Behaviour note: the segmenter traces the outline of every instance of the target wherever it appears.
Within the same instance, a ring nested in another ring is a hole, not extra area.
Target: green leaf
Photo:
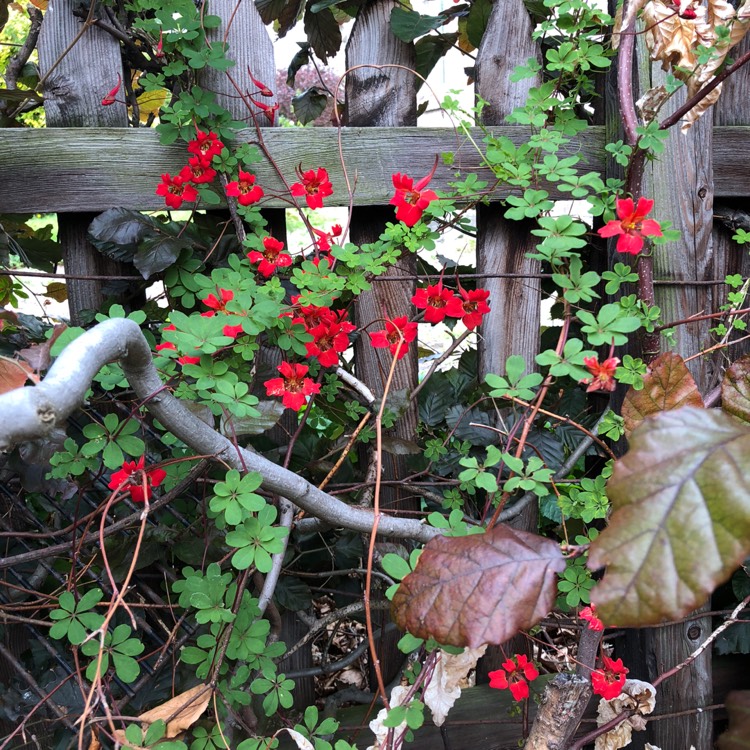
[[[342,42],[342,37],[339,25],[330,9],[324,8],[313,13],[309,7],[304,14],[304,27],[308,42],[317,56],[326,64],[329,56],[335,56],[339,50]]]
[[[306,42],[297,42],[300,49],[293,57],[288,69],[286,83],[290,88],[294,88],[296,75],[299,70],[310,63],[310,45]],[[309,9],[315,14],[316,3]]]
[[[607,566],[605,574],[591,596],[605,622],[624,627],[657,623],[665,619],[678,619],[702,604],[717,586],[728,579],[750,551],[750,429],[719,410],[685,408],[656,414],[632,433],[629,452],[616,463],[607,490],[613,509],[610,524],[591,545],[588,563],[592,571]]]
[[[453,32],[436,35],[427,35],[417,40],[415,44],[416,62],[415,70],[421,76],[426,79],[437,63],[458,41],[458,32]],[[416,79],[417,91],[423,83],[422,79]]]
[[[400,40],[408,43],[413,41],[418,37],[422,36],[430,31],[438,28],[446,22],[446,19],[440,16],[432,16],[422,15],[412,10],[398,6],[395,6],[391,12],[390,21],[391,29],[394,35]]]
[[[474,0],[471,5],[467,20],[466,31],[469,42],[478,49],[489,20],[493,5],[492,0]]]
[[[292,106],[296,116],[303,125],[312,122],[324,112],[328,100],[325,93],[317,87],[313,86],[302,93],[292,98]]]
[[[145,280],[154,274],[161,272],[176,262],[182,250],[191,246],[189,239],[161,235],[148,238],[141,243],[132,261]]]
[[[131,262],[140,242],[153,235],[159,225],[155,220],[138,212],[123,208],[111,208],[98,215],[89,226],[88,235],[92,244],[105,255],[118,261]]]

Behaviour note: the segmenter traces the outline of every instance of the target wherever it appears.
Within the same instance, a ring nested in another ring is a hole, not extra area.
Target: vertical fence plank
[[[114,104],[104,107],[101,103],[102,98],[112,89],[123,74],[119,43],[107,33],[93,26],[87,26],[72,13],[80,5],[72,0],[53,0],[46,11],[38,44],[39,65],[43,80],[44,107],[47,127],[127,126],[127,111],[122,93]],[[58,237],[63,249],[63,257],[66,273],[74,275],[120,275],[132,273],[132,268],[105,258],[87,240],[87,228],[94,214],[58,214]],[[89,281],[69,279],[67,283],[71,319],[73,323],[83,322],[82,311],[99,309],[103,300],[101,281]]]
[[[654,278],[685,281],[685,285],[657,287],[656,302],[661,308],[664,321],[681,319],[713,309],[712,287],[691,285],[692,281],[714,279],[717,265],[711,240],[713,203],[712,140],[711,114],[700,119],[685,135],[673,128],[664,152],[646,166],[642,193],[655,201],[654,216],[659,220],[669,220],[681,233],[681,240],[659,247],[654,254]],[[711,618],[705,617],[676,625],[642,631],[642,650],[650,679],[684,660],[711,633]],[[711,704],[712,694],[711,650],[707,649],[688,669],[683,670],[660,686],[658,702],[661,710],[671,712],[689,711]],[[648,724],[648,740],[663,750],[682,750],[691,744],[698,750],[709,750],[712,746],[712,714],[702,711]],[[711,322],[677,327],[674,351],[686,357],[697,352],[711,341],[708,332]],[[660,65],[649,63],[643,39],[638,37],[640,91],[664,83],[666,75]],[[699,387],[704,392],[713,383],[714,363],[710,358],[697,358],[688,363]],[[665,117],[685,99],[684,90],[677,93],[659,117]]]
[[[540,83],[534,78],[512,83],[510,76],[515,67],[531,58],[540,58],[538,46],[532,38],[533,24],[522,0],[508,0],[495,3],[477,55],[476,72],[476,94],[488,103],[483,112],[483,122],[487,125],[504,124],[505,117],[517,107],[525,104],[530,89]],[[504,373],[506,359],[513,354],[523,355],[529,369],[536,369],[535,357],[539,350],[541,279],[519,278],[486,278],[480,282],[490,293],[491,312],[484,318],[479,345],[479,378],[489,373]],[[479,274],[539,274],[540,263],[525,257],[534,247],[534,238],[530,233],[530,223],[508,221],[503,216],[504,208],[498,202],[478,207],[477,224],[477,269]],[[506,653],[529,653],[529,645],[525,636],[517,636],[503,646],[490,648],[480,663],[478,673],[479,679],[486,680],[488,672],[500,668]],[[538,516],[536,504],[529,504],[522,514],[509,523],[516,528],[536,532]]]
[[[346,64],[349,71],[346,82],[346,109],[348,125],[362,127],[416,125],[416,82],[412,71],[416,64],[414,47],[397,39],[390,30],[390,13],[399,4],[395,0],[370,0],[359,12],[346,47]],[[411,314],[415,284],[411,281],[388,281],[392,275],[412,275],[416,273],[416,258],[406,255],[368,291],[362,294],[355,303],[356,322],[361,326],[377,321],[370,330],[383,328],[382,319]],[[377,395],[382,395],[391,357],[371,347],[368,335],[364,332],[355,347],[355,366],[358,377],[368,384]],[[376,240],[382,231],[386,221],[394,221],[393,209],[382,207],[354,208],[351,226],[351,241],[359,245]],[[415,345],[396,367],[390,393],[409,391],[416,387],[418,359]],[[404,657],[395,646],[399,636],[395,633],[380,638],[379,657],[384,678],[388,683],[399,671]],[[381,506],[404,510],[419,510],[419,500],[406,492],[399,492],[395,486],[383,485]],[[399,439],[413,440],[417,432],[417,403],[412,403],[394,426],[392,434]],[[404,476],[407,469],[402,457],[383,453],[383,480],[396,480]],[[377,613],[378,625],[383,631],[387,618],[386,613]],[[358,67],[356,66],[399,65],[405,67]],[[403,171],[408,173],[410,164],[403,164]],[[419,180],[423,175],[410,175]]]
[[[527,79],[517,82],[510,81],[510,75],[516,66],[540,55],[537,43],[531,39],[533,24],[522,0],[506,0],[495,3],[478,53],[476,67],[477,95],[490,103],[483,111],[483,122],[488,125],[503,125],[505,117],[517,107],[524,105],[530,88],[539,85],[538,79]],[[488,373],[503,373],[507,356],[517,353],[525,358],[530,369],[534,369],[539,340],[541,284],[540,279],[520,278],[487,278],[483,283],[490,292],[491,312],[485,317],[479,349],[479,369],[482,377]],[[502,205],[479,206],[477,221],[477,265],[479,274],[539,274],[539,263],[525,257],[535,244],[526,224],[504,220]]]

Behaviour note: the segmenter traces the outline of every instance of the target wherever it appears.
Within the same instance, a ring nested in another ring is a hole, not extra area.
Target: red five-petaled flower
[[[411,301],[417,308],[425,310],[424,318],[426,322],[434,324],[442,322],[446,316],[461,318],[464,314],[462,300],[451,290],[443,287],[442,282],[423,288],[418,288]]]
[[[603,668],[592,671],[591,676],[593,692],[607,700],[612,700],[619,696],[625,683],[626,677],[629,670],[624,667],[621,659],[613,660],[606,656],[602,656]]]
[[[278,267],[289,267],[292,263],[292,259],[290,255],[282,252],[284,244],[272,237],[268,236],[263,239],[262,242],[264,249],[262,253],[258,251],[250,251],[247,256],[251,263],[259,263],[258,270],[265,278],[271,276]]]
[[[202,301],[206,306],[210,308],[212,312],[209,314],[204,313],[204,317],[211,317],[217,312],[226,312],[226,304],[233,299],[234,295],[231,290],[222,289],[218,289],[221,299],[218,299],[215,294],[210,294],[204,299]]]
[[[341,226],[336,224],[331,227],[330,233],[313,227],[313,231],[317,238],[316,243],[319,251],[323,253],[327,253],[331,250],[331,246],[334,238],[341,236],[343,230]]]
[[[313,336],[314,340],[305,344],[308,357],[315,356],[322,367],[334,367],[339,365],[339,354],[345,352],[349,345],[349,334],[357,328],[347,321],[337,322],[329,322],[324,322],[306,331]]]
[[[537,678],[539,674],[535,666],[529,662],[526,656],[521,654],[517,654],[512,658],[502,663],[503,669],[489,672],[490,682],[490,687],[498,689],[509,689],[514,699],[518,701],[529,697],[529,687],[528,683]]]
[[[239,170],[239,175],[238,180],[228,183],[225,189],[226,195],[230,197],[236,197],[239,204],[243,206],[248,206],[257,202],[263,197],[264,193],[260,186],[254,184],[256,178],[253,174]]]
[[[581,383],[588,383],[587,392],[601,391],[610,392],[614,391],[616,387],[615,372],[620,361],[618,357],[611,357],[600,363],[597,357],[587,357],[583,359],[584,367],[591,373],[592,377],[583,379]]]
[[[598,230],[601,237],[608,237],[619,236],[615,247],[618,252],[636,255],[642,250],[644,243],[643,236],[662,236],[662,231],[659,223],[652,219],[645,218],[651,210],[654,204],[653,200],[640,197],[636,207],[632,198],[617,199],[616,206],[617,219],[609,221],[606,225]]]
[[[603,622],[596,616],[596,609],[594,605],[583,607],[579,613],[579,617],[588,623],[588,628],[593,631],[603,631],[604,627]]]
[[[179,209],[184,201],[191,202],[197,200],[198,194],[194,186],[181,175],[177,175],[173,177],[168,174],[161,175],[162,183],[157,186],[156,190],[156,194],[164,197],[167,207],[174,209]]]
[[[159,486],[166,476],[166,472],[160,468],[144,469],[145,456],[141,456],[137,461],[125,461],[120,470],[112,474],[108,487],[114,490],[123,485],[122,489],[129,491],[133,502],[143,502],[152,495],[151,488]],[[144,493],[144,474],[146,481],[146,487]]]
[[[196,129],[196,139],[192,140],[188,142],[188,152],[204,158],[210,162],[214,155],[220,155],[225,145],[219,140],[217,135],[211,132],[204,132]]]
[[[406,315],[392,320],[388,319],[385,320],[385,329],[370,334],[371,344],[374,348],[389,348],[390,352],[400,360],[405,356],[408,350],[408,346],[417,336],[417,323],[413,322],[408,322]]]
[[[488,304],[489,294],[489,290],[481,289],[467,290],[459,288],[463,310],[462,323],[468,330],[473,330],[479,326],[482,322],[484,315],[490,312],[490,308]]]
[[[291,194],[296,197],[305,197],[308,207],[312,209],[323,208],[323,198],[327,197],[333,194],[332,185],[329,180],[327,170],[321,167],[316,170],[303,171],[300,164],[296,170],[298,176],[301,181],[291,185]]]
[[[438,198],[434,191],[424,189],[434,176],[437,166],[437,159],[431,172],[414,185],[413,179],[405,174],[396,173],[392,175],[392,179],[395,193],[389,204],[397,206],[396,219],[401,221],[409,227],[413,227],[421,218],[424,211],[430,203]]]
[[[283,405],[298,412],[306,401],[306,397],[320,392],[320,384],[313,382],[307,375],[309,369],[306,365],[283,362],[277,368],[281,374],[281,378],[270,379],[264,383],[268,396],[281,396]]]
[[[194,156],[188,159],[188,164],[180,171],[179,176],[185,180],[197,184],[204,184],[211,183],[216,175],[216,171],[210,165],[210,160],[199,156]]]

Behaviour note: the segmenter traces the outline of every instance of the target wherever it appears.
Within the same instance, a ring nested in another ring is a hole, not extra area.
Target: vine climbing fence
[[[262,206],[272,234],[286,237],[286,204],[280,175],[293,175],[295,168],[326,164],[335,193],[326,204],[351,208],[351,240],[358,245],[376,239],[391,218],[391,175],[402,171],[426,176],[438,161],[431,188],[447,190],[457,171],[488,173],[473,144],[488,132],[520,144],[528,137],[528,128],[505,124],[505,117],[525,100],[538,79],[513,80],[515,67],[541,55],[532,33],[534,23],[523,0],[498,0],[492,5],[473,71],[477,95],[486,101],[482,129],[417,127],[419,82],[414,44],[395,37],[389,21],[396,0],[367,0],[359,10],[346,49],[342,127],[246,129],[239,136],[248,142],[261,140],[276,162],[257,164],[257,178],[268,194]],[[76,0],[51,0],[43,16],[37,45],[47,128],[0,130],[0,210],[3,214],[56,213],[64,259],[64,280],[73,324],[86,320],[87,311],[99,310],[116,282],[121,300],[142,281],[129,265],[108,259],[90,243],[87,233],[93,218],[112,207],[152,212],[164,208],[154,189],[162,173],[178,173],[184,162],[184,147],[162,145],[154,129],[130,127],[126,102],[102,106],[102,95],[129,73],[123,66],[123,43],[102,10],[82,14]],[[723,305],[726,275],[750,273],[746,259],[728,237],[750,193],[750,74],[747,67],[728,80],[717,106],[685,134],[672,134],[660,159],[647,163],[644,190],[683,237],[655,257],[656,298],[666,320],[682,320]],[[8,733],[41,698],[47,699],[39,717],[61,721],[73,730],[81,696],[75,687],[75,665],[49,641],[36,613],[51,605],[32,596],[46,579],[62,584],[66,575],[95,578],[90,565],[101,537],[80,522],[96,509],[96,493],[82,492],[76,513],[45,494],[46,524],[25,506],[21,485],[1,483],[0,623],[6,612],[0,656],[5,726]],[[536,242],[525,225],[505,220],[500,202],[510,193],[502,186],[476,211],[476,276],[493,301],[481,330],[477,374],[501,373],[508,356],[521,354],[532,370],[540,350],[541,304],[548,269],[528,257]],[[161,589],[172,573],[156,553],[161,544],[190,546],[181,530],[191,526],[172,499],[190,497],[201,503],[197,469],[155,505],[146,534],[146,554],[133,582],[135,619],[153,651],[140,682],[120,685],[124,696],[117,707],[120,714],[136,713],[144,703],[143,686],[168,694],[170,667],[192,630],[186,622],[173,620]],[[211,12],[223,19],[210,38],[227,43],[235,63],[231,75],[205,68],[200,81],[236,119],[263,118],[262,110],[237,93],[254,89],[252,79],[275,81],[277,64],[269,31],[252,1],[212,0]],[[660,705],[674,717],[653,723],[651,742],[664,749],[711,747],[713,712],[694,709],[713,705],[710,649],[697,660],[698,674],[685,670],[663,686]],[[300,644],[283,668],[298,681],[299,706],[314,702],[311,674],[336,673],[361,658],[366,646],[360,635],[352,634],[348,650],[335,646],[314,668],[309,635],[324,628],[324,615],[304,611],[284,617],[286,642]],[[711,630],[711,617],[698,614],[683,624],[627,634],[633,673],[645,680],[686,658]],[[559,156],[581,155],[577,170],[616,177],[621,169],[604,147],[622,128],[612,70],[602,76],[587,130],[571,139]],[[394,265],[355,303],[358,322],[407,314],[421,270],[413,256]],[[409,471],[404,455],[388,455],[385,462],[383,504],[387,511],[409,514],[420,510],[419,495],[398,483]],[[377,620],[385,681],[395,678],[403,661],[385,614]],[[386,387],[377,352],[360,342],[355,346],[354,369],[361,381]],[[678,329],[674,349],[687,358],[707,342],[711,321],[699,319]],[[692,359],[688,366],[703,393],[719,386],[722,365],[718,355]],[[394,370],[394,392],[418,387],[418,353],[411,350]],[[29,720],[28,729],[1,747],[48,747],[43,723]],[[634,86],[645,91],[665,76],[642,49]],[[46,650],[55,660],[44,674],[31,674],[18,657],[30,642],[40,656]],[[392,437],[407,442],[416,436],[418,415],[413,403],[393,426]],[[33,484],[33,466],[45,456],[20,456],[25,468],[6,464],[5,471],[23,472],[25,488]],[[536,531],[537,515],[530,506],[511,523]],[[103,532],[114,538],[132,519],[111,516]],[[488,654],[480,671],[485,674],[504,660],[500,652]],[[124,563],[135,535],[124,532],[120,553]],[[502,742],[495,725],[475,741]],[[162,514],[168,514],[173,536],[163,537]],[[553,185],[546,185],[553,200],[570,199]],[[106,400],[98,404],[103,412],[119,408]],[[99,580],[104,591],[116,595],[108,580]]]

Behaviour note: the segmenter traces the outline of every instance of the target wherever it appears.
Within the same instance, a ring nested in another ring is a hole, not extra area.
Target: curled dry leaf
[[[656,702],[656,688],[649,683],[638,680],[626,680],[620,696],[612,700],[600,700],[597,711],[597,726],[602,726],[613,719],[624,711],[631,710],[635,713],[607,732],[596,739],[595,750],[618,750],[630,744],[632,740],[632,730],[641,731],[646,727],[645,716],[653,712]]]
[[[302,734],[295,730],[287,728],[283,728],[276,733],[287,732],[300,750],[315,750],[313,744],[305,737]]]
[[[677,353],[667,352],[652,362],[644,379],[644,387],[639,391],[628,389],[622,409],[626,435],[627,436],[650,415],[687,406],[702,408],[704,403],[696,384],[682,358]]]
[[[629,452],[616,463],[607,490],[613,509],[609,525],[591,545],[588,564],[592,571],[607,566],[604,576],[591,591],[600,619],[611,625],[642,626],[681,617],[702,604],[716,587],[728,579],[750,552],[750,428],[717,409],[687,408],[655,414],[632,433]]]
[[[24,362],[18,360],[0,356],[0,393],[7,393],[23,386],[29,379],[36,383],[40,380],[34,373],[32,369]]]
[[[476,649],[465,649],[461,654],[450,654],[441,650],[431,679],[422,696],[424,703],[430,708],[434,724],[438,727],[442,726],[451,708],[460,696],[462,687],[466,687],[465,682],[470,671],[475,668],[478,660],[485,652],[488,646],[484,645]]]
[[[483,644],[501,644],[520,631],[536,624],[553,608],[557,593],[556,575],[564,570],[565,562],[557,544],[548,539],[499,524],[483,534],[456,538],[436,537],[426,545],[413,572],[404,578],[393,599],[392,608],[395,622],[403,629],[422,639],[433,638],[441,644],[476,648]]]
[[[199,684],[164,703],[146,712],[139,715],[138,719],[145,724],[151,724],[162,719],[166,725],[165,738],[172,739],[191,727],[202,715],[206,709],[211,698],[212,692],[210,685]],[[128,743],[123,732],[119,730],[115,734],[115,738],[122,744]]]
[[[383,750],[386,745],[389,728],[383,725],[388,713],[388,709],[382,708],[375,718],[369,723],[369,727],[375,735],[375,740],[374,744],[368,747],[367,750]],[[402,705],[406,702],[409,692],[409,688],[405,686],[397,686],[392,689],[389,701],[391,708]],[[393,730],[397,733],[406,727],[405,719],[401,724]]]
[[[35,344],[27,348],[18,351],[18,355],[28,362],[35,371],[39,372],[48,368],[51,362],[51,357],[50,353],[53,345],[59,337],[68,327],[63,324],[59,324],[54,326],[51,336],[44,342],[40,344]]]

